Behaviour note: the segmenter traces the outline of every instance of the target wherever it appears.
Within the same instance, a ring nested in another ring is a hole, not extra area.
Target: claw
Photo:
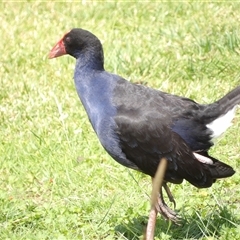
[[[174,205],[174,210],[176,207],[176,203],[174,198],[169,188],[170,187],[168,187],[166,182],[164,182],[162,186],[163,186],[166,192],[170,202],[172,202]]]
[[[158,203],[158,205],[156,207],[157,211],[167,220],[170,220],[176,224],[179,225],[178,223],[180,219],[179,218],[176,212],[175,212],[169,208],[166,204]]]
[[[157,201],[156,208],[159,213],[167,220],[170,220],[177,225],[180,225],[180,221],[181,219],[177,213],[168,207],[163,198],[162,189],[161,187],[160,192]],[[176,205],[175,201],[166,183],[164,181],[163,186],[164,188],[167,193],[169,200],[174,203],[174,208]]]

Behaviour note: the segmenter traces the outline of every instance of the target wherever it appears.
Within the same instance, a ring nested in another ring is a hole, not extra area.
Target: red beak
[[[59,57],[63,55],[67,54],[66,51],[63,41],[63,39],[61,39],[52,49],[49,54],[49,58],[51,58],[49,59]]]

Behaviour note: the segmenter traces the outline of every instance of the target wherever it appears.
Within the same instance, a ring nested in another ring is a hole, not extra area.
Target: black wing
[[[192,107],[196,108],[197,104],[190,100],[174,96],[173,99],[161,92],[138,85],[130,84],[129,82],[119,81],[114,93],[114,102],[117,109],[117,114],[115,120],[118,128],[117,132],[122,150],[128,160],[132,162],[143,172],[153,177],[157,169],[160,159],[165,156],[168,160],[168,164],[164,180],[175,183],[181,183],[184,178],[197,187],[207,187],[211,186],[214,180],[207,165],[198,161],[193,154],[191,149],[187,144],[182,137],[172,130],[171,126],[175,117],[184,109]],[[183,101],[186,101],[183,108]]]

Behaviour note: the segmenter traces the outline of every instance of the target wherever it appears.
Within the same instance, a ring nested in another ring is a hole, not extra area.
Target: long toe
[[[174,210],[176,207],[176,202],[168,186],[166,182],[163,183],[163,188],[164,188],[166,192],[170,202],[172,202],[174,205]]]
[[[156,208],[159,213],[167,220],[169,220],[178,225],[180,225],[181,218],[180,217],[177,213],[168,207],[161,199],[162,198],[158,198],[158,203],[156,204]]]

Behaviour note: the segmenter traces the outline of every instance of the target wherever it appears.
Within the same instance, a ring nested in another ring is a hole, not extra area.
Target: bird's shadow
[[[206,216],[202,217],[200,211],[195,211],[191,214],[182,216],[181,223],[181,227],[164,220],[161,216],[158,217],[156,225],[155,236],[159,239],[200,239],[204,237],[212,237],[216,238],[220,236],[222,231],[227,228],[237,228],[240,223],[240,219],[235,216],[227,207],[221,207],[217,206],[209,211]],[[134,240],[141,239],[147,223],[148,217],[146,216],[140,216],[132,219],[129,223],[125,224],[120,224],[115,227],[115,231],[116,235],[125,237],[123,239],[129,239]]]

